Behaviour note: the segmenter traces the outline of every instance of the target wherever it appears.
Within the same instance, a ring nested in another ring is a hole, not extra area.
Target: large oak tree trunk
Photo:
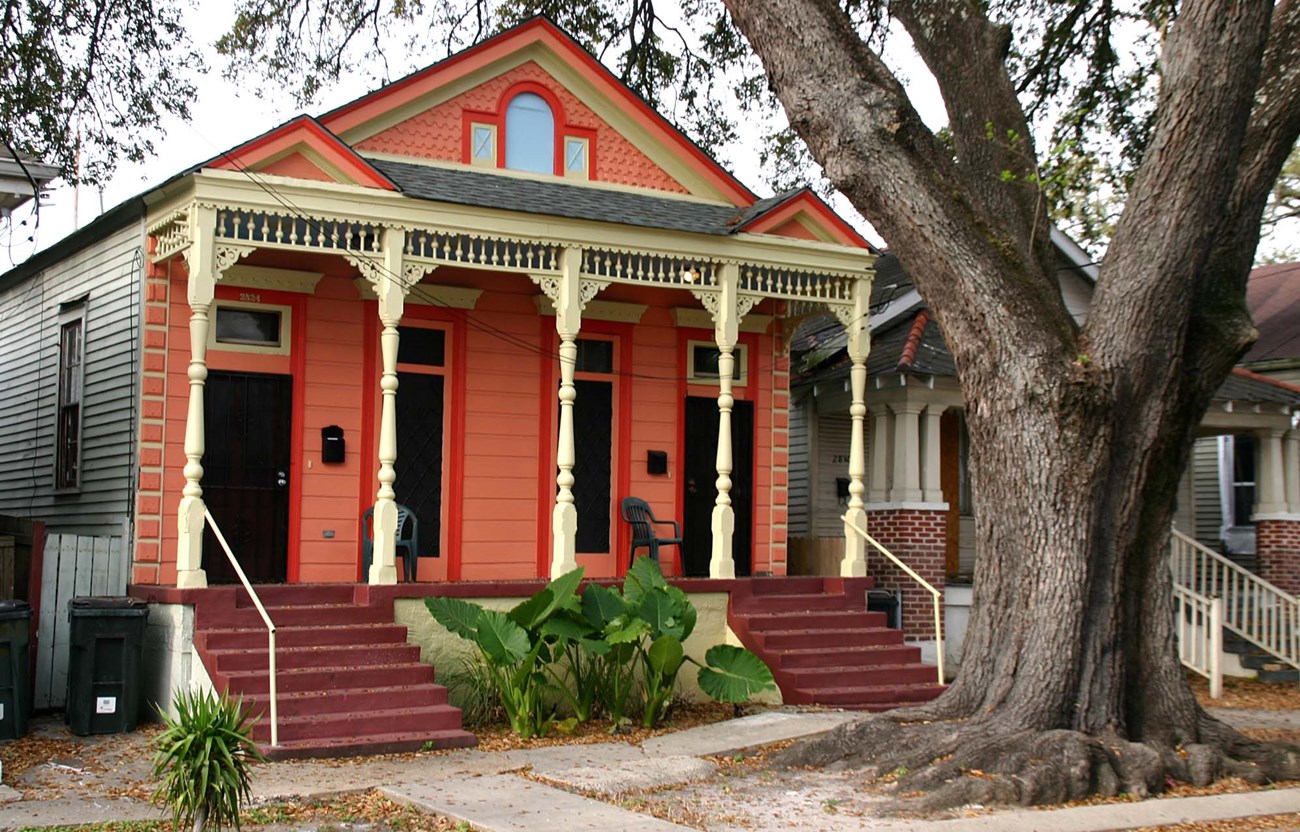
[[[888,240],[937,315],[960,372],[972,441],[972,478],[978,511],[974,602],[959,679],[931,705],[860,723],[788,752],[798,764],[853,756],[888,771],[903,765],[910,785],[934,789],[934,803],[980,801],[1048,802],[1122,789],[1138,795],[1163,788],[1169,777],[1204,783],[1227,772],[1257,779],[1300,776],[1300,749],[1258,746],[1203,714],[1192,695],[1174,650],[1174,613],[1167,549],[1174,498],[1194,432],[1217,387],[1255,336],[1243,300],[1265,197],[1300,129],[1300,13],[1297,4],[1193,0],[1183,4],[1163,56],[1163,84],[1154,134],[1103,265],[1088,322],[1076,327],[1061,302],[1029,129],[1004,65],[1008,32],[985,19],[976,4],[915,0],[890,4],[939,82],[949,113],[958,159],[925,128],[894,77],[851,27],[835,0],[725,0],[733,18],[758,52],[793,124],[834,182]],[[995,776],[962,777],[973,769]]]

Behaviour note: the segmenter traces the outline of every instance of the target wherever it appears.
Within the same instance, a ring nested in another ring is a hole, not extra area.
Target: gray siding
[[[848,458],[851,442],[852,421],[846,410],[842,412],[821,413],[817,423],[816,456],[810,480],[816,492],[812,512],[812,531],[814,537],[836,537],[845,533],[842,518],[845,508],[837,496],[836,479],[848,476]],[[870,439],[868,435],[866,447],[870,448]]]
[[[91,535],[122,535],[130,514],[134,460],[141,294],[144,270],[142,225],[136,221],[0,293],[0,513],[46,520],[51,532]],[[86,298],[84,331],[85,353],[81,440],[80,488],[74,493],[55,493],[53,482],[60,304]]]
[[[1222,507],[1221,503],[1218,449],[1218,437],[1200,437],[1195,440],[1190,465],[1194,492],[1192,496],[1194,536],[1200,543],[1217,551],[1221,548]]]
[[[793,396],[790,413],[788,490],[788,520],[790,537],[805,537],[808,533],[809,499],[808,480],[810,445],[810,434],[809,425],[814,405],[813,397],[809,390],[802,399],[795,401]]]

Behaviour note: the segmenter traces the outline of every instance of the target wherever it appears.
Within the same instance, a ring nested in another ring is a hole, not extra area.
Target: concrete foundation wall
[[[159,708],[175,717],[176,713],[173,702],[175,694],[184,690],[213,691],[213,683],[194,646],[194,609],[192,605],[151,603],[144,637],[142,661],[142,682],[143,719],[157,721]]]

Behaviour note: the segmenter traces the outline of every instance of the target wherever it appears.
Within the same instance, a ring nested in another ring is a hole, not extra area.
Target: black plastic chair
[[[409,583],[416,580],[418,561],[418,520],[413,511],[401,504],[397,504],[398,519],[396,537],[396,555],[402,560],[404,580]],[[373,506],[363,514],[363,581],[368,574],[373,556]]]
[[[649,506],[644,500],[634,497],[627,497],[621,501],[621,513],[623,520],[631,525],[632,531],[629,563],[635,560],[637,548],[648,548],[649,557],[658,562],[660,545],[676,545],[680,547],[683,541],[679,524],[674,520],[659,521],[654,516]],[[654,529],[655,525],[672,525],[674,537],[657,537]]]

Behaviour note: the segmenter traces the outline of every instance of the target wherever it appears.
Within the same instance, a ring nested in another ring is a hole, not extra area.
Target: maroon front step
[[[834,665],[856,667],[914,663],[920,661],[921,649],[903,644],[891,644],[862,647],[844,647],[769,651],[768,658],[778,667],[792,670],[802,668],[820,668]]]
[[[885,613],[850,610],[828,611],[760,613],[748,613],[748,630],[752,632],[771,631],[781,631],[794,629],[813,630],[838,630],[864,628],[884,628],[887,624],[887,617]]]
[[[269,612],[272,607],[332,604],[339,605],[354,603],[356,584],[281,584],[259,586],[255,587],[258,597]],[[237,586],[235,594],[235,606],[241,608],[256,608],[253,602],[242,586]]]
[[[793,669],[786,672],[799,688],[815,688],[902,685],[930,682],[937,680],[935,667],[917,663],[908,665],[885,665],[866,667],[826,667]]]
[[[421,662],[378,667],[318,668],[277,672],[277,684],[280,692],[335,690],[372,687],[380,683],[388,685],[407,685],[433,682],[433,668]],[[213,681],[219,689],[225,683],[233,695],[256,695],[269,693],[269,680],[266,669],[213,674]]]
[[[835,646],[848,647],[865,647],[881,645],[903,645],[903,632],[883,627],[863,627],[843,629],[807,629],[780,631],[748,632],[753,640],[763,648],[763,656],[767,651]]]
[[[751,594],[767,596],[795,594],[817,594],[825,592],[825,578],[814,576],[784,576],[786,577],[754,578],[748,583]]]
[[[755,595],[737,605],[739,610],[755,615],[766,613],[786,613],[816,611],[862,611],[865,603],[859,602],[855,607],[851,600],[842,594],[822,593],[806,593],[772,594]]]
[[[379,645],[333,645],[277,649],[277,667],[286,670],[313,668],[361,667],[417,662],[420,650],[418,646],[403,643]],[[268,667],[267,650],[264,645],[261,650],[208,650],[207,654],[213,661],[212,670],[218,673],[229,673],[247,670],[264,670]]]
[[[850,708],[865,705],[882,705],[887,703],[902,702],[917,704],[933,699],[946,688],[936,683],[919,684],[867,686],[842,686],[822,688],[800,688],[799,693],[807,696],[805,703],[814,703]]]
[[[405,626],[393,624],[353,624],[338,626],[296,627],[277,627],[276,639],[278,647],[282,648],[333,645],[380,645],[405,641],[408,632]],[[255,628],[215,629],[199,633],[204,647],[209,650],[253,649],[265,651],[267,644],[267,631],[265,627]]]
[[[316,691],[279,692],[276,710],[281,718],[313,715],[331,711],[343,711],[356,713],[434,705],[447,705],[447,691],[443,686],[426,683],[412,685]],[[246,712],[268,719],[270,698],[268,693],[244,697],[243,705]]]
[[[363,738],[345,738],[289,741],[282,740],[280,745],[273,747],[268,744],[260,744],[261,751],[271,760],[307,758],[325,758],[473,747],[477,742],[475,735],[460,729],[431,732],[403,732],[371,735]]]
[[[279,718],[279,738],[284,741],[332,739],[342,737],[362,737],[380,734],[399,728],[405,731],[427,733],[461,729],[461,711],[446,704],[425,706],[375,711],[367,713],[335,712]],[[270,742],[270,724],[269,719],[255,721],[252,731],[252,738],[259,742]]]

